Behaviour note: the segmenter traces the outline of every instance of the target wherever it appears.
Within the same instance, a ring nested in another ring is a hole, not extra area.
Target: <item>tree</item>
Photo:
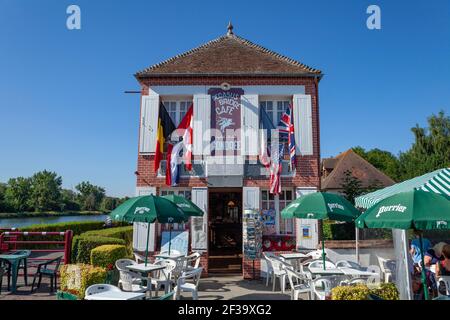
[[[400,153],[400,176],[401,180],[405,180],[442,168],[450,166],[450,117],[445,115],[444,110],[435,115],[431,115],[428,119],[428,128],[422,128],[418,125],[411,129],[414,135],[415,140],[410,149],[404,153]]]
[[[31,178],[31,191],[29,199],[29,204],[36,212],[40,212],[48,210],[59,210],[61,201],[61,192],[62,178],[55,173],[45,170],[40,172],[35,173]]]
[[[342,187],[345,198],[353,204],[354,204],[355,200],[355,198],[364,193],[365,190],[364,190],[362,186],[362,182],[357,178],[354,176],[350,170],[346,170],[344,173],[344,177],[341,186]]]
[[[78,201],[81,206],[82,210],[99,210],[101,201],[105,196],[105,189],[98,186],[92,185],[89,181],[85,181],[78,184],[75,188],[79,193],[78,197]]]
[[[79,211],[80,209],[80,205],[77,201],[77,195],[74,191],[65,189],[64,188],[61,192],[61,211]]]
[[[7,185],[3,183],[0,183],[0,212],[5,212],[7,211],[7,207],[5,199],[5,195],[7,187]]]
[[[100,206],[100,210],[104,212],[108,212],[114,210],[118,205],[119,199],[111,197],[104,197],[102,201]]]
[[[24,211],[29,209],[28,201],[31,193],[31,182],[29,178],[19,177],[9,179],[5,193],[5,201],[8,206],[13,210],[20,212]]]
[[[361,156],[370,163],[376,168],[381,171],[395,181],[399,181],[399,173],[400,163],[398,158],[390,152],[382,150],[377,148],[366,151],[363,147],[357,146],[359,147],[352,148],[354,152]]]

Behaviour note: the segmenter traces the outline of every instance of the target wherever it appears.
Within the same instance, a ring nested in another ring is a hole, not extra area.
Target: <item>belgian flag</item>
[[[170,135],[176,128],[165,107],[162,102],[160,103],[159,110],[159,114],[157,134],[157,138],[155,156],[155,173],[158,171],[164,150],[164,142],[168,139]]]

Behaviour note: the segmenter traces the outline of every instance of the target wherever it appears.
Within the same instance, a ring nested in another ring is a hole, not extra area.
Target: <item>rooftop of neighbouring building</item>
[[[160,76],[222,76],[236,75],[245,76],[296,76],[317,77],[320,79],[322,75],[321,71],[308,66],[296,60],[292,59],[253,43],[234,34],[233,27],[230,22],[227,28],[227,33],[220,37],[195,48],[156,64],[136,73],[137,79]]]
[[[346,151],[333,158],[328,158],[322,159],[322,163],[321,167],[322,173],[322,180],[321,184],[322,190],[335,190],[342,189],[342,184],[345,177],[345,172],[350,171],[354,177],[358,178],[361,182],[363,187],[365,188],[376,183],[382,187],[386,187],[395,184],[395,181],[376,168],[366,160],[360,156],[351,149]]]

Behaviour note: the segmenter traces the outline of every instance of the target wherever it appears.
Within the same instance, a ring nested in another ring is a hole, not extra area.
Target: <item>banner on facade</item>
[[[208,94],[211,95],[211,127],[212,131],[211,140],[211,155],[215,156],[224,155],[240,155],[241,144],[240,139],[240,133],[235,131],[241,128],[241,97],[244,93],[243,89],[237,88],[232,88],[228,90],[224,90],[220,88],[212,88],[208,90]]]

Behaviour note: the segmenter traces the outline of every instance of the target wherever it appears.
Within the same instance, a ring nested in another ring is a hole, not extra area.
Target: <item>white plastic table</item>
[[[314,267],[312,268],[308,268],[309,272],[313,275],[343,275],[344,273],[341,269],[337,268],[328,268],[324,270],[323,267]]]
[[[295,259],[300,259],[308,257],[308,256],[302,253],[283,253],[279,255],[281,256],[281,257],[288,260]]]
[[[145,293],[124,292],[114,291],[108,291],[90,295],[85,297],[85,300],[141,300],[145,299]]]
[[[344,275],[355,277],[368,277],[377,275],[377,273],[368,271],[361,270],[353,268],[345,267],[340,267],[342,268],[338,268],[343,272]]]
[[[147,292],[149,292],[150,298],[152,297],[152,293],[151,274],[152,272],[165,269],[165,266],[148,263],[145,266],[145,263],[140,263],[142,264],[137,264],[126,266],[127,269],[146,275],[147,275]]]

